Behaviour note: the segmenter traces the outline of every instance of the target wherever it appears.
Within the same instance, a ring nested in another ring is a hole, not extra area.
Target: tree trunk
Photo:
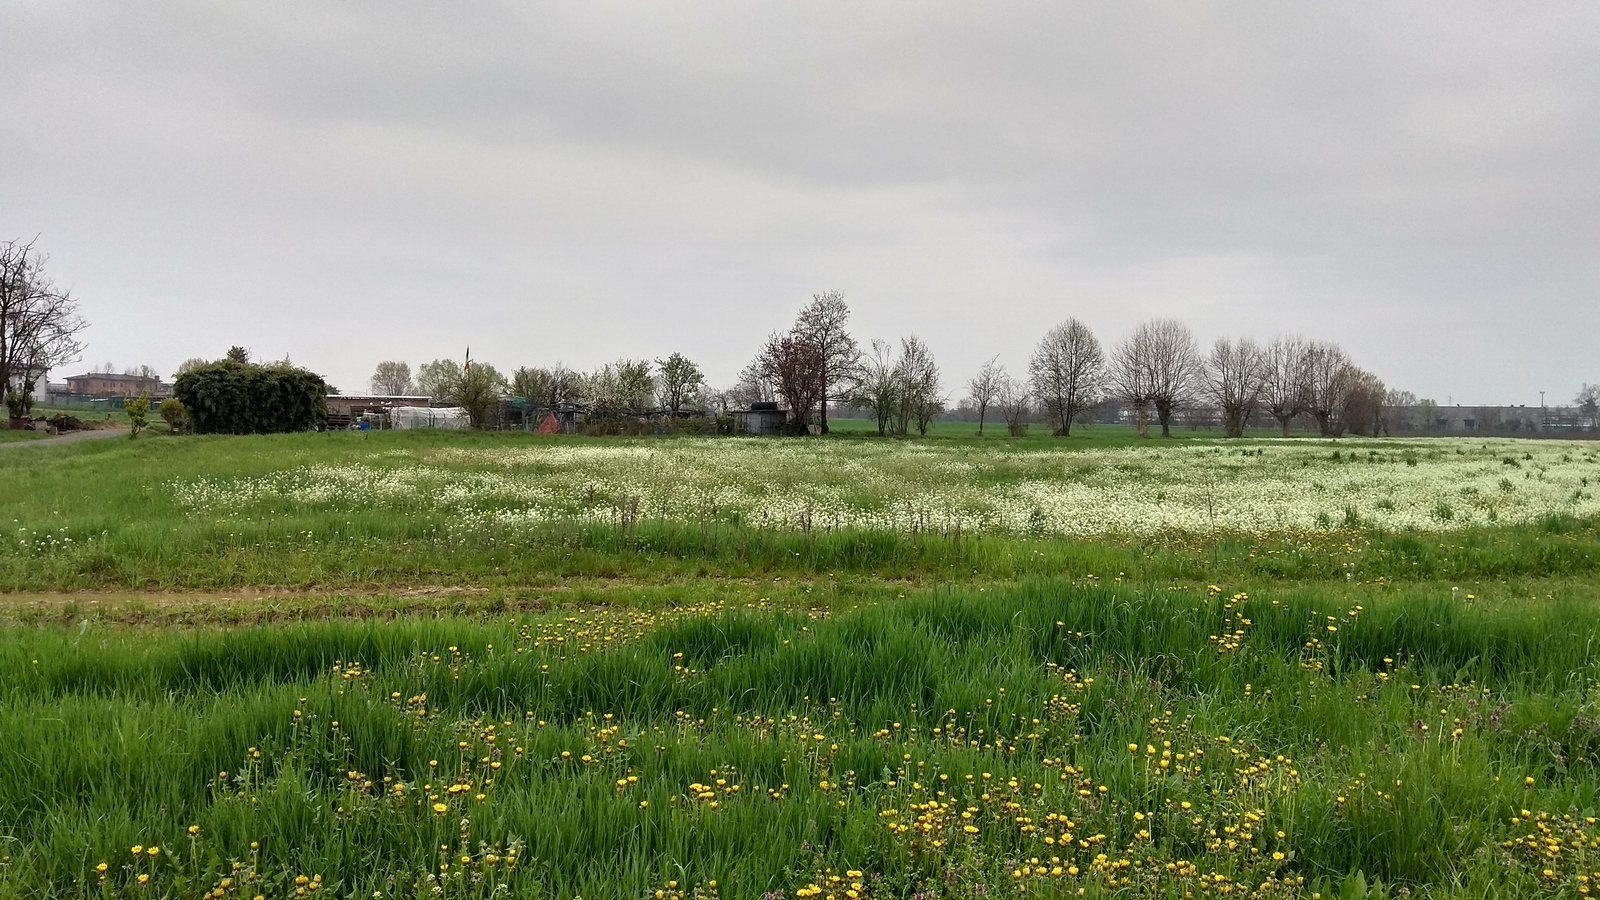
[[[1156,405],[1158,418],[1161,428],[1161,434],[1163,438],[1170,437],[1170,422],[1172,409],[1170,405],[1158,402]]]
[[[1136,405],[1136,419],[1138,435],[1141,437],[1148,437],[1148,411],[1147,404],[1143,401],[1139,401]]]

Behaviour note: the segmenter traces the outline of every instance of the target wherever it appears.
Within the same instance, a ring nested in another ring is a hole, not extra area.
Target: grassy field
[[[0,443],[8,443],[29,441],[48,437],[47,433],[27,430],[0,429]]]
[[[1600,878],[1600,597],[1595,444],[1493,441],[1139,440],[1095,432],[1070,440],[821,441],[594,440],[460,434],[318,435],[102,442],[0,455],[0,628],[0,896],[733,898],[1248,897],[1583,897]]]
[[[1039,574],[1124,574],[1141,579],[1249,577],[1394,579],[1585,575],[1594,573],[1600,496],[1600,444],[1547,441],[1146,441],[1130,446],[1124,436],[1053,442],[683,439],[634,440],[394,432],[98,442],[0,458],[0,523],[11,531],[0,552],[0,589],[207,588],[259,585],[415,587],[420,584],[537,584],[580,575],[653,580],[700,576],[750,577],[770,573],[876,578],[1006,579]]]

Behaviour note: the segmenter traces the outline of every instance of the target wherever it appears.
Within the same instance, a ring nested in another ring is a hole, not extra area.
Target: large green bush
[[[189,422],[194,432],[235,434],[297,432],[316,428],[325,421],[328,386],[322,377],[305,369],[289,366],[262,366],[231,360],[224,360],[195,368],[179,376],[174,385],[174,394],[188,411]]]

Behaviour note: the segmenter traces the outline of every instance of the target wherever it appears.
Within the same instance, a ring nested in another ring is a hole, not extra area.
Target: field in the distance
[[[1075,440],[595,440],[461,434],[383,434],[109,441],[0,454],[0,819],[0,896],[233,897],[1147,897],[1588,897],[1600,875],[1600,597],[1599,446],[1577,442],[1137,439],[1096,431]]]
[[[1141,576],[1210,579],[1225,571],[1321,577],[1330,565],[1359,577],[1457,577],[1474,568],[1505,575],[1580,574],[1592,571],[1593,518],[1600,513],[1600,444],[1550,441],[1128,440],[1124,435],[1059,441],[659,439],[617,440],[393,432],[389,433],[127,441],[18,453],[0,461],[0,525],[11,532],[0,553],[0,589],[223,587],[268,584],[414,587],[421,583],[526,584],[558,576],[624,574],[648,579],[698,574],[755,575],[774,570],[895,576],[990,577],[1139,570]]]

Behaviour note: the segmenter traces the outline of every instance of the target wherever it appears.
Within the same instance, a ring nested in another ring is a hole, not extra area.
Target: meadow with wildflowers
[[[1538,575],[1592,573],[1600,490],[1600,454],[1595,443],[1456,439],[1396,441],[1249,440],[927,440],[588,439],[526,435],[392,433],[172,439],[54,448],[0,459],[0,589],[211,588],[258,585],[520,584],[583,575],[669,578],[790,571],[896,577],[1138,572],[1141,576],[1213,579],[1232,572],[1300,577],[1464,577],[1477,571]]]
[[[1592,443],[1495,440],[1368,441],[1258,440],[1240,447],[1214,441],[1054,449],[1050,445],[895,441],[774,442],[761,439],[690,439],[484,448],[454,446],[392,451],[383,460],[298,466],[250,476],[176,478],[167,484],[174,501],[188,513],[246,516],[264,511],[389,509],[404,512],[421,509],[509,525],[569,521],[613,521],[625,515],[686,524],[712,518],[759,528],[853,530],[905,533],[921,530],[1066,536],[1141,535],[1173,531],[1251,533],[1361,525],[1392,529],[1454,530],[1474,525],[1527,523],[1553,514],[1600,515],[1600,455]]]
[[[529,897],[646,900],[1123,897],[1201,898],[1588,897],[1600,887],[1600,539],[1591,490],[1600,462],[1591,444],[1523,441],[602,441],[468,435],[300,435],[52,447],[1,460],[0,514],[12,527],[0,560],[0,897],[237,898]]]

